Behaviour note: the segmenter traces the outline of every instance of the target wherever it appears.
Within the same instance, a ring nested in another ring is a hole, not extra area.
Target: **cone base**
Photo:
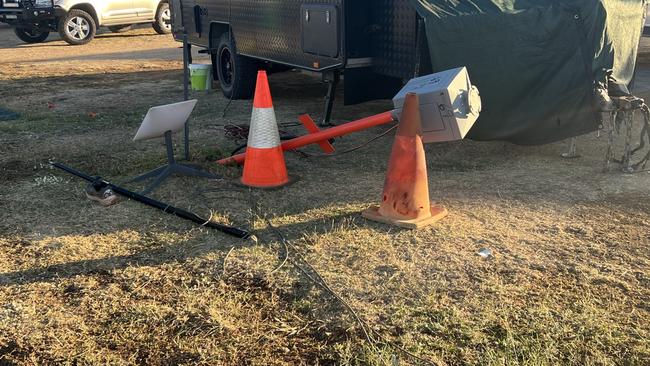
[[[251,147],[247,148],[246,153],[247,158],[243,168],[241,183],[249,187],[262,188],[276,188],[286,185],[290,180],[287,171],[283,153],[281,146],[269,148],[255,148]]]
[[[406,220],[399,220],[382,216],[379,212],[379,206],[374,206],[367,209],[362,212],[362,217],[366,218],[366,219],[382,223],[396,226],[408,229],[419,229],[433,224],[440,220],[448,215],[447,209],[441,206],[431,205],[430,209],[431,211],[431,216],[426,218]]]
[[[293,183],[294,180],[290,177],[285,181],[274,184],[262,185],[264,184],[253,184],[245,182],[244,182],[243,178],[238,181],[244,186],[252,188],[261,189],[272,189],[281,188],[292,183]]]

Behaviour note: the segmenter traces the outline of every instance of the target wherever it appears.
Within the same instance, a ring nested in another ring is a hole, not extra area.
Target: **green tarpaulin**
[[[607,70],[613,70],[613,75],[620,84],[627,86],[632,80],[645,11],[645,0],[411,0],[424,20],[432,64],[435,71],[467,66],[473,83],[479,87],[483,101],[483,112],[468,136],[477,140],[505,140],[520,144],[543,144],[594,131],[599,127],[598,111],[594,103],[595,84],[604,81]]]

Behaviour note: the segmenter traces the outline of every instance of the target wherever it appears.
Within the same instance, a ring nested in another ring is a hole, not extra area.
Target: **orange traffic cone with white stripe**
[[[273,106],[266,72],[262,70],[258,72],[257,82],[255,92],[248,141],[242,179],[242,183],[247,186],[261,188],[270,188],[282,186],[288,183],[289,179],[286,167],[277,124]]]
[[[406,228],[415,229],[430,225],[446,216],[447,212],[446,208],[430,204],[429,197],[426,160],[423,146],[418,94],[409,93],[406,97],[390,158],[383,191],[383,199],[380,206],[371,207],[363,212],[362,216],[371,220],[394,225]]]

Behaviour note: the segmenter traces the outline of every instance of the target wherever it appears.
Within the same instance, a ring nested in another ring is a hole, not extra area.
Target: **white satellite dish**
[[[196,99],[185,101],[166,105],[158,106],[150,108],[134,138],[134,141],[150,139],[164,136],[167,131],[176,132],[184,128],[184,126],[197,103]]]
[[[482,108],[480,95],[477,88],[471,84],[466,66],[416,78],[409,81],[404,87],[393,99],[394,106],[399,117],[400,116],[407,93],[415,93],[419,95],[423,134],[423,142],[427,143],[460,140],[464,138],[478,118]]]

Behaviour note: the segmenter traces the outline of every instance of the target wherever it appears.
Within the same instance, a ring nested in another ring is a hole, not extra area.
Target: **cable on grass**
[[[322,276],[319,271],[312,266],[298,248],[289,242],[281,231],[271,223],[271,221],[265,216],[258,215],[259,210],[259,206],[251,190],[249,190],[250,194],[251,206],[252,212],[262,218],[268,226],[278,237],[285,246],[287,255],[286,259],[306,277],[311,282],[322,289],[331,296],[351,314],[361,329],[368,344],[373,350],[378,351],[377,345],[379,342],[373,336],[373,334],[384,344],[389,346],[399,351],[411,359],[423,364],[432,365],[437,365],[434,361],[428,360],[416,355],[397,344],[389,340],[379,333],[371,328],[352,306],[333,290],[329,284]],[[298,260],[295,260],[288,255],[290,248]],[[310,270],[313,274],[309,273]]]
[[[282,239],[281,238],[281,243],[283,244],[285,252],[285,256],[282,262],[274,270],[269,273],[269,275],[271,275],[277,272],[281,269],[282,269],[289,259],[290,258],[289,249],[289,248],[286,241]],[[268,222],[268,219],[265,220]]]
[[[209,200],[205,195],[205,193],[214,192],[235,192],[241,194],[246,194],[245,190],[240,187],[232,185],[230,188],[217,188],[195,189],[192,195],[197,200],[198,200],[203,207],[209,210],[210,214],[210,218],[204,225],[210,222],[215,212],[205,203]],[[268,275],[276,274],[286,263],[289,257],[289,249],[286,244],[287,243],[280,241],[284,247],[285,256],[282,261],[278,266],[268,273]],[[242,200],[242,197],[226,196],[219,196],[218,199],[223,199]],[[224,275],[225,273],[225,263],[234,248],[233,246],[224,260]],[[260,216],[253,212],[253,218]],[[251,228],[250,232],[254,232],[253,228]]]
[[[297,153],[303,157],[308,158],[326,158],[335,157],[343,155],[357,151],[368,146],[372,143],[384,137],[397,128],[397,125],[390,128],[367,141],[357,146],[350,149],[338,152],[331,154],[318,154],[308,153],[298,149],[290,150]],[[231,152],[230,156],[233,156],[240,152],[243,149],[247,147],[247,144],[240,144]],[[235,132],[233,132],[233,129],[242,128],[241,126],[230,125],[230,130],[231,138],[235,138]],[[294,138],[297,136],[281,136],[281,140],[285,140]],[[229,126],[225,126],[225,128]]]
[[[430,365],[438,365],[434,361],[428,360],[416,355],[397,344],[391,341],[378,332],[372,329],[353,307],[336,292],[322,276],[319,271],[310,264],[305,257],[297,247],[287,240],[283,233],[276,227],[271,222],[266,215],[260,214],[260,207],[256,199],[252,189],[248,188],[251,211],[251,223],[257,217],[262,218],[267,226],[275,233],[284,247],[285,255],[281,263],[268,274],[270,275],[280,271],[289,262],[297,269],[312,283],[323,290],[333,298],[351,314],[361,329],[365,339],[368,344],[373,350],[378,351],[377,344],[381,343],[390,347],[400,352],[418,363]],[[356,151],[385,136],[398,126],[394,126],[371,139],[363,144],[351,149],[336,154],[328,155],[312,155],[309,157],[328,157],[340,155]],[[198,192],[204,199],[200,201],[205,203],[206,199],[203,193],[213,191],[217,192],[234,190],[239,193],[246,193],[238,187],[233,187],[229,189],[209,189]],[[234,248],[233,246],[224,259],[223,266],[223,273],[225,276],[226,262]],[[290,255],[290,250],[296,256],[297,260],[293,259]],[[234,197],[227,198],[238,199]]]
[[[398,125],[394,125],[387,130],[375,136],[369,140],[353,148],[343,151],[330,154],[311,154],[298,149],[290,150],[304,157],[310,157],[321,158],[334,157],[354,152],[359,150],[365,147],[387,135],[392,131],[396,129]],[[221,126],[223,127],[226,137],[232,140],[239,141],[247,140],[248,138],[250,126],[243,124],[226,124]],[[294,139],[299,137],[280,128],[283,127],[292,127],[301,126],[301,123],[278,123],[280,138],[282,141]],[[234,156],[248,146],[246,142],[237,146],[230,154],[230,156]]]
[[[354,152],[366,147],[372,143],[384,137],[394,130],[398,127],[398,125],[394,125],[387,130],[375,136],[369,140],[357,146],[350,149],[338,152],[331,154],[314,154],[302,152],[306,157],[311,158],[326,158],[335,157],[343,155]]]
[[[225,118],[226,116],[226,114],[232,103],[233,99],[234,92],[233,90],[233,95],[232,93],[227,103],[224,107],[222,111],[222,116],[220,117]]]
[[[214,211],[212,210],[210,210],[210,215],[208,219],[202,224],[201,225],[201,226],[205,226],[212,221],[213,215],[214,215]]]
[[[230,255],[233,251],[235,247],[233,245],[224,258],[222,268],[222,276],[225,276],[226,272],[226,267],[227,261]]]
[[[230,156],[233,156],[240,152],[243,149],[247,147],[247,144],[240,144],[242,145],[238,145],[230,154]]]

